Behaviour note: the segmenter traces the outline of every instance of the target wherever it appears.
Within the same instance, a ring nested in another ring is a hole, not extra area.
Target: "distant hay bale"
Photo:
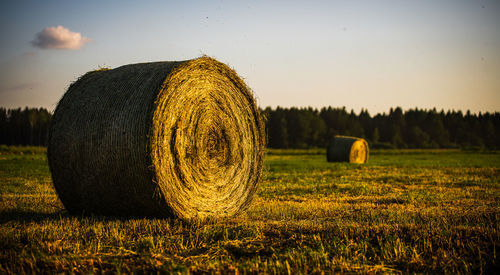
[[[368,159],[369,153],[369,149],[368,144],[365,140],[361,138],[342,136],[336,136],[329,144],[327,148],[327,162],[339,162],[362,163],[366,163]]]
[[[57,106],[51,126],[48,149],[48,160],[55,188],[63,204],[70,213],[89,213],[124,216],[173,216],[184,219],[231,216],[247,208],[255,192],[262,172],[265,141],[264,127],[251,91],[237,74],[227,66],[209,57],[179,62],[160,62],[126,65],[115,69],[90,72],[71,85]]]

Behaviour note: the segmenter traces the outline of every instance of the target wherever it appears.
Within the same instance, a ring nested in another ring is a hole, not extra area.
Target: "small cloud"
[[[50,27],[44,28],[41,32],[37,33],[35,39],[30,43],[35,47],[42,49],[67,49],[76,50],[81,48],[82,46],[91,41],[91,39],[84,37],[78,32],[73,32],[66,28],[62,26],[55,27]]]

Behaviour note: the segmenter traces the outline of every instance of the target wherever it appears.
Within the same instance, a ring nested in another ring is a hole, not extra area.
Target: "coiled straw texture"
[[[362,163],[366,163],[368,159],[369,153],[369,148],[368,144],[365,139],[360,138],[344,136],[335,136],[333,140],[329,144],[327,148],[327,162],[339,162]]]
[[[210,57],[203,57],[197,59],[179,62],[159,62],[127,65],[111,70],[90,72],[72,84],[57,106],[49,134],[48,159],[55,188],[63,204],[72,213],[90,213],[125,216],[174,216],[185,220],[212,217],[234,216],[247,208],[256,190],[262,172],[265,141],[264,127],[251,91],[232,69]]]

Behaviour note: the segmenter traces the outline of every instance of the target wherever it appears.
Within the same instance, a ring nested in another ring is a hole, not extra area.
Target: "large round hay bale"
[[[335,136],[333,140],[328,144],[327,151],[327,162],[339,162],[362,163],[366,163],[368,159],[369,154],[369,150],[368,143],[364,139],[360,138],[344,136]]]
[[[126,65],[115,69],[90,72],[71,85],[55,109],[49,135],[48,160],[55,188],[63,204],[70,213],[89,213],[125,216],[173,216],[185,219],[228,216],[234,215],[248,207],[261,176],[265,143],[264,128],[252,92],[235,72],[227,66],[209,57],[203,57],[194,60],[175,62],[160,62]]]

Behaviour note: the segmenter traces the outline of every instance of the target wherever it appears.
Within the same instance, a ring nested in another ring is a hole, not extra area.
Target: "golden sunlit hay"
[[[56,108],[50,131],[48,154],[49,165],[57,193],[68,211],[75,213],[81,212],[125,216],[174,216],[184,219],[231,216],[247,208],[255,192],[261,175],[265,142],[264,127],[251,91],[232,69],[212,58],[203,57],[197,59],[179,62],[162,62],[127,65],[113,70],[89,72],[72,84]]]
[[[332,162],[339,162],[362,163],[366,163],[368,159],[369,153],[369,149],[368,144],[365,140],[361,138],[342,136],[336,136],[329,144],[327,148],[327,161]]]

